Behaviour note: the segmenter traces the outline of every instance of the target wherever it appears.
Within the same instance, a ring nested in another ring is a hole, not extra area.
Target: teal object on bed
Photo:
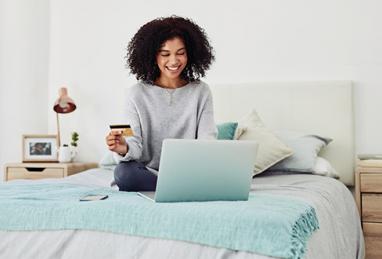
[[[186,241],[223,248],[252,252],[265,255],[284,258],[303,258],[307,241],[312,234],[319,226],[314,208],[302,201],[287,197],[252,193],[248,201],[228,202],[223,201],[211,202],[163,203],[152,202],[132,193],[114,191],[108,188],[97,188],[70,184],[16,183],[8,183],[0,185],[0,230],[14,231],[80,229],[102,231],[149,237],[170,239]],[[110,196],[107,200],[80,202],[79,198],[90,194],[106,194]]]
[[[238,124],[237,122],[225,122],[227,123],[222,123],[217,125],[218,132],[217,139],[224,140],[233,140],[235,135],[235,132],[237,128]]]

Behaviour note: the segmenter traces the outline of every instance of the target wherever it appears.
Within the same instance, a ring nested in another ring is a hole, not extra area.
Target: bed
[[[212,86],[217,121],[233,121],[255,107],[268,127],[275,129],[285,128],[329,136],[335,140],[321,154],[337,169],[341,181],[332,178],[309,174],[280,173],[276,174],[260,174],[253,179],[251,192],[261,195],[275,195],[303,202],[314,208],[319,224],[319,229],[312,234],[307,242],[304,258],[363,258],[364,254],[363,236],[357,209],[350,191],[345,185],[352,186],[354,182],[353,175],[354,148],[353,131],[352,89],[351,81],[326,81],[322,82],[298,82],[256,83],[236,85],[220,85]],[[121,234],[109,232],[73,229],[49,231],[0,231],[0,258],[7,258],[209,258],[274,258],[264,254],[212,246],[186,241]],[[97,168],[63,179],[47,179],[37,181],[41,183],[64,183],[79,186],[87,186],[109,188],[113,177],[111,168]],[[26,180],[19,180],[14,182],[23,185],[31,184]]]

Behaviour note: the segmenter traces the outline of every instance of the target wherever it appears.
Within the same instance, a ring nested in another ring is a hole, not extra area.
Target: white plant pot
[[[67,146],[62,146],[59,148],[58,155],[58,161],[61,163],[68,163],[72,162],[75,157],[77,153],[76,150],[71,149],[71,147]]]

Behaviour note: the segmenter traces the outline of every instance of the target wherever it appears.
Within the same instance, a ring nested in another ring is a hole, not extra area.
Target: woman
[[[115,182],[121,191],[155,191],[162,144],[163,139],[170,138],[202,139],[216,138],[217,131],[214,120],[212,96],[208,85],[198,79],[206,74],[205,73],[214,59],[213,53],[204,30],[190,20],[180,17],[173,16],[165,18],[158,18],[142,26],[128,44],[127,65],[139,82],[128,89],[126,101],[126,120],[131,126],[134,136],[124,138],[119,132],[110,132],[106,138],[106,142],[109,148],[120,162],[114,172]]]

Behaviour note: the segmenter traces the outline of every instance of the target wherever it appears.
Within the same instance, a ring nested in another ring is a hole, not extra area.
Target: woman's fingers
[[[114,151],[118,149],[121,143],[123,143],[123,138],[120,132],[112,131],[110,131],[108,135],[107,135],[105,139],[109,150]]]
[[[117,139],[110,139],[106,141],[107,145],[110,145],[108,146],[112,145],[116,145],[121,143],[121,140]]]
[[[122,137],[121,135],[107,135],[106,138],[106,142],[113,140],[121,141]]]
[[[120,131],[111,131],[110,130],[109,135],[114,136],[121,136],[122,134],[122,132]]]

